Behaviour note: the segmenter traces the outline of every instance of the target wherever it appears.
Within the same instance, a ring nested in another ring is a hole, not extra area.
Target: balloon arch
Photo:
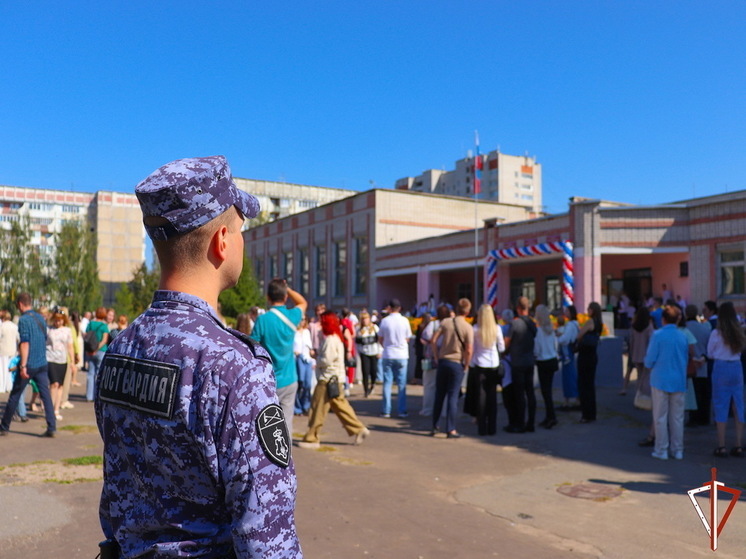
[[[498,288],[498,261],[507,260],[526,257],[558,253],[562,253],[563,285],[563,306],[574,304],[574,288],[573,245],[571,241],[560,241],[558,242],[550,242],[517,248],[501,249],[489,251],[487,255],[487,297],[489,304],[497,310],[498,300],[497,294]]]

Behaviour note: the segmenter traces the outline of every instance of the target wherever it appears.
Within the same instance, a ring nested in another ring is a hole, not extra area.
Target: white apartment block
[[[239,188],[254,195],[258,198],[262,213],[268,221],[272,221],[307,210],[357,194],[357,191],[325,187],[313,186],[281,182],[238,178],[234,176],[234,181]]]
[[[110,305],[120,284],[131,279],[134,271],[145,259],[145,234],[141,222],[141,215],[136,197],[132,194],[104,191],[90,193],[8,186],[0,186],[0,227],[10,230],[10,223],[24,216],[28,218],[31,231],[31,245],[38,248],[43,265],[48,265],[54,256],[55,248],[55,234],[59,233],[64,223],[71,220],[87,222],[97,234],[97,262],[105,303]]]
[[[542,208],[542,169],[535,157],[506,155],[497,150],[481,155],[483,163],[479,199],[530,207],[533,212],[540,212]],[[396,190],[408,190],[441,194],[455,196],[474,197],[474,158],[468,157],[456,161],[456,168],[450,171],[430,169],[415,177],[405,177],[396,181],[395,186]]]
[[[66,221],[73,220],[87,221],[97,234],[97,262],[105,305],[111,305],[122,283],[130,281],[134,272],[146,259],[146,236],[142,223],[142,216],[136,196],[132,193],[101,191],[90,193],[0,185],[0,228],[9,229],[10,223],[26,215],[29,219],[32,246],[37,247],[43,263],[50,263],[55,251],[55,235]],[[353,195],[357,191],[250,179],[234,178],[238,187],[257,196],[266,218],[269,222]]]

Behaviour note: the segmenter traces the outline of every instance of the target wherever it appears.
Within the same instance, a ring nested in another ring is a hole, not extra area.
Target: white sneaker
[[[659,453],[655,451],[654,450],[651,454],[652,457],[661,460],[667,460],[668,458],[668,453],[665,451],[661,453]]]
[[[319,449],[320,447],[320,442],[314,442],[298,441],[297,443],[298,447],[306,449]]]
[[[682,460],[683,458],[683,451],[677,451],[673,453],[672,454],[672,458],[676,460]]]
[[[68,401],[65,402],[60,405],[61,410],[62,409],[73,409],[74,407],[74,405]]]
[[[355,435],[355,439],[354,443],[355,445],[359,445],[363,443],[366,438],[370,435],[370,433],[369,429],[365,428],[364,429]]]
[[[63,418],[63,416],[61,414],[57,413],[56,412],[55,416],[57,420],[62,420]]]

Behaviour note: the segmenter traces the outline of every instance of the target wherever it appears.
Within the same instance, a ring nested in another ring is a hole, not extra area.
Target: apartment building
[[[134,270],[145,260],[145,234],[141,222],[141,214],[136,197],[132,194],[104,191],[85,193],[69,191],[7,186],[0,186],[0,228],[9,229],[11,221],[17,220],[22,216],[28,217],[31,233],[31,244],[37,247],[43,263],[52,260],[55,249],[55,236],[67,220],[86,221],[97,234],[97,259],[100,279],[102,283],[105,303],[112,302],[116,291],[121,283],[130,280]]]
[[[234,181],[239,188],[252,194],[258,198],[263,216],[269,221],[272,221],[314,208],[358,193],[357,191],[334,188],[305,185],[291,183],[238,178],[234,176]]]
[[[481,189],[479,200],[489,200],[507,204],[526,206],[536,213],[542,210],[542,168],[535,157],[510,155],[502,153],[498,150],[480,155],[483,166],[481,177]],[[405,177],[396,181],[394,189],[443,194],[453,196],[474,197],[474,157],[466,157],[455,162],[455,169],[449,171],[430,169],[415,177]]]
[[[55,235],[66,221],[75,220],[86,221],[97,234],[97,262],[105,305],[111,305],[122,283],[131,280],[134,272],[146,259],[146,236],[142,223],[142,216],[136,196],[132,193],[113,192],[102,190],[91,193],[0,185],[0,227],[10,229],[10,222],[28,216],[32,235],[31,242],[38,250],[43,262],[52,260],[55,249]],[[234,178],[238,187],[251,193],[259,198],[264,217],[270,221],[310,209],[355,194],[355,191],[250,179]]]

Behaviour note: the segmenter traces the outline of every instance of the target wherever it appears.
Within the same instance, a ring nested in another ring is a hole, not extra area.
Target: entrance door
[[[511,279],[510,286],[510,307],[512,308],[519,297],[523,296],[527,297],[531,306],[533,306],[536,299],[536,285],[533,278],[518,278],[516,279]]]
[[[640,302],[645,303],[652,292],[652,275],[651,268],[640,268],[640,269],[623,270],[623,285],[625,291],[633,305],[638,309]]]

